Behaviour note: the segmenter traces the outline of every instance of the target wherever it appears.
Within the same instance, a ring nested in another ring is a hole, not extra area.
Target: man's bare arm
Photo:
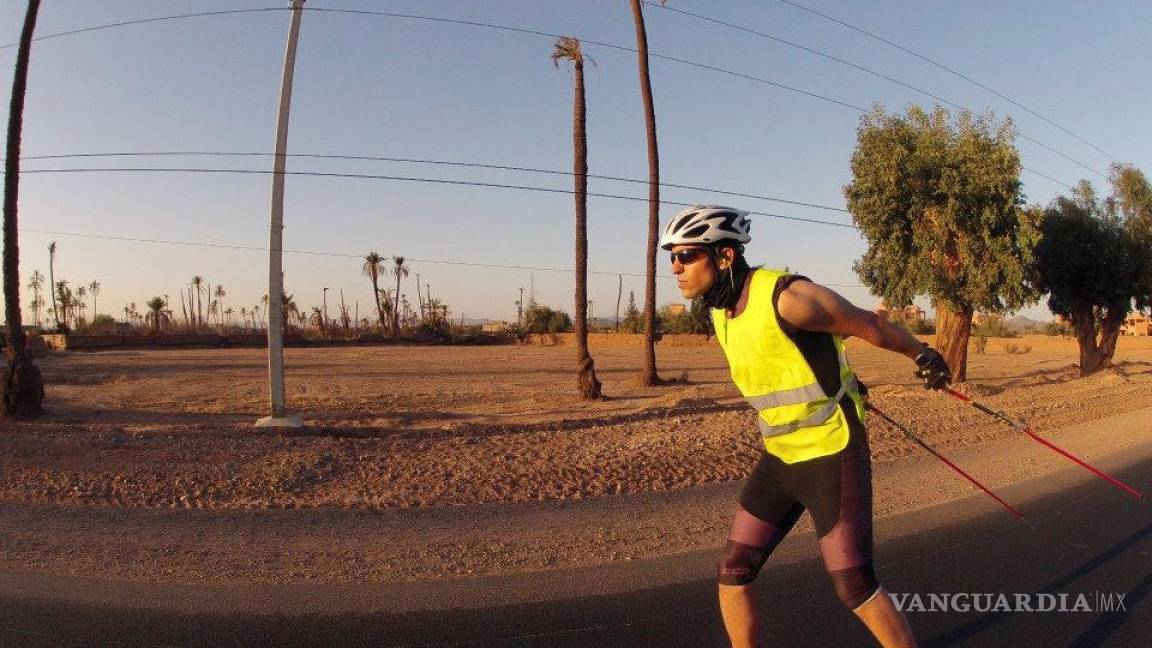
[[[874,313],[856,307],[834,291],[814,283],[802,280],[794,282],[780,294],[777,305],[780,318],[797,329],[837,334],[845,337],[856,336],[875,346],[900,353],[914,360],[924,349],[923,344],[905,329]]]

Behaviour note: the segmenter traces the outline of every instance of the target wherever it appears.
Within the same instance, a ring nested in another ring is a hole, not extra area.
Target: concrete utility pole
[[[522,327],[523,323],[523,301],[524,287],[519,288],[520,297],[516,304],[518,308],[518,316],[517,325]]]
[[[326,298],[326,294],[330,287],[323,287],[323,297],[322,301],[323,305],[323,327],[326,332],[328,328],[328,315]]]
[[[302,427],[302,421],[297,417],[287,415],[285,407],[283,351],[283,295],[282,246],[285,163],[292,86],[298,37],[304,0],[291,0],[291,21],[285,56],[276,132],[273,182],[272,186],[269,258],[268,327],[267,331],[271,414],[256,421],[256,427],[291,428]]]

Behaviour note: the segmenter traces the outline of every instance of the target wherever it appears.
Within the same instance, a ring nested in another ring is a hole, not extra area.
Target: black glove
[[[915,361],[917,367],[916,376],[924,381],[924,389],[942,389],[950,383],[951,372],[945,360],[939,352],[925,344],[922,352],[916,356]]]

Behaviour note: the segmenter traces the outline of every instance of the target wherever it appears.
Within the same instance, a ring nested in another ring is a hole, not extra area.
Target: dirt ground
[[[738,397],[718,346],[658,346],[660,373],[676,383],[652,389],[637,384],[640,348],[592,348],[607,399],[589,404],[576,399],[574,350],[569,347],[383,347],[287,350],[288,409],[304,418],[306,429],[282,433],[255,430],[251,423],[267,411],[264,350],[156,350],[53,354],[41,361],[51,415],[32,423],[6,424],[0,439],[0,567],[147,579],[363,580],[444,576],[549,567],[549,558],[519,556],[513,548],[519,540],[505,513],[564,516],[574,501],[592,499],[607,507],[649,496],[724,488],[745,477],[755,457],[754,413]],[[1058,429],[1152,406],[1152,338],[1121,338],[1114,370],[1079,379],[1073,340],[1030,336],[1011,340],[990,339],[986,354],[970,357],[967,392],[1032,424],[1036,430]],[[849,357],[878,407],[911,427],[942,451],[978,446],[1015,434],[969,406],[919,387],[908,360],[850,340]],[[668,548],[657,523],[628,537],[584,521],[597,543],[573,538],[562,548],[564,564],[629,557]],[[880,463],[919,460],[923,453],[874,416],[868,422],[873,459]],[[449,530],[488,542],[488,551],[429,568],[458,541],[443,537]],[[387,541],[407,545],[404,554],[362,550],[338,539],[386,532]],[[724,522],[720,519],[681,529],[687,535]],[[289,535],[293,550],[274,547]]]

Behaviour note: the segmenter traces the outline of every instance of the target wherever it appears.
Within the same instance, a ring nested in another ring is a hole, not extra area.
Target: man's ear
[[[735,252],[732,248],[728,247],[721,247],[719,251],[721,259],[723,260],[726,266],[731,266],[734,261],[735,256]]]

